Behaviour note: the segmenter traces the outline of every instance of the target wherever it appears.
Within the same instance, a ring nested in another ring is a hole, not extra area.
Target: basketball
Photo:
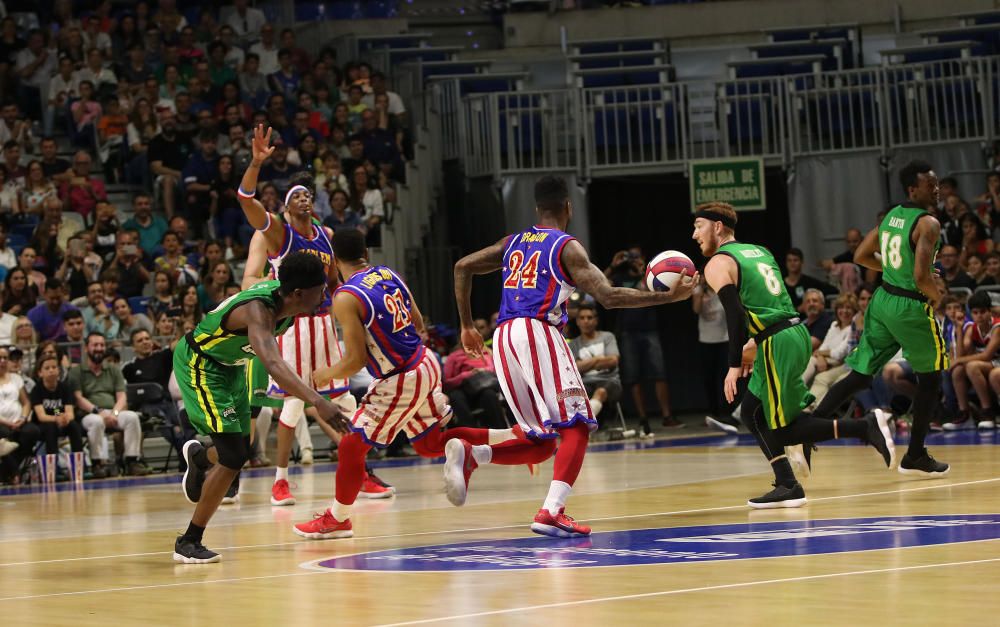
[[[645,276],[646,284],[650,291],[668,292],[674,288],[684,275],[690,277],[696,273],[696,269],[691,259],[683,253],[673,250],[667,250],[656,255],[647,266]]]

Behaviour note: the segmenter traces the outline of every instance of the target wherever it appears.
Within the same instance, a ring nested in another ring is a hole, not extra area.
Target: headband
[[[286,207],[289,205],[289,202],[293,194],[298,191],[304,191],[309,192],[308,188],[302,185],[294,185],[286,194],[284,203]]]
[[[734,220],[728,216],[713,211],[703,210],[695,211],[694,218],[702,218],[708,220],[720,222],[725,226],[734,230],[736,225]]]

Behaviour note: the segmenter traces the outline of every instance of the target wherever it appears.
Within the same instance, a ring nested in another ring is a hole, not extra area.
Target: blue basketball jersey
[[[560,256],[565,245],[574,238],[565,232],[552,228],[535,226],[530,229],[510,236],[503,256],[501,305],[497,324],[516,318],[534,318],[562,328],[567,320],[566,303],[574,290],[575,285],[562,267]]]
[[[287,222],[282,222],[284,230],[283,242],[278,254],[274,256],[269,255],[269,261],[274,271],[275,278],[279,278],[278,271],[283,260],[289,254],[299,251],[305,251],[320,258],[328,275],[334,263],[334,257],[332,245],[324,229],[314,223],[311,224],[312,231],[308,237],[298,232]],[[321,311],[329,309],[331,305],[331,296],[327,293],[321,306]]]
[[[425,350],[411,318],[412,296],[408,287],[396,273],[386,266],[374,266],[355,273],[338,288],[336,293],[345,292],[357,298],[363,309],[362,322],[366,329],[367,369],[372,376],[379,379],[407,370],[419,363]]]

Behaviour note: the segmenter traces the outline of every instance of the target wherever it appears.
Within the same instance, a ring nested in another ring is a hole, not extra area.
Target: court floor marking
[[[125,554],[104,555],[4,563],[0,563],[0,568],[9,567],[98,560],[173,555],[171,550]],[[406,533],[371,536],[355,537],[354,540],[365,541],[420,536],[490,531],[509,529],[523,529],[527,527],[527,523],[522,522],[517,524],[496,526]],[[954,483],[931,485],[905,489],[814,498],[811,502],[884,495],[981,484],[1000,481],[1000,477]],[[587,522],[621,520],[647,517],[668,516],[695,513],[702,513],[740,509],[750,511],[745,504],[738,505],[616,516],[586,519]],[[304,541],[299,541],[219,547],[218,551],[270,548],[299,545]],[[344,542],[341,540],[313,540],[310,542]],[[0,601],[8,600],[0,597]]]
[[[986,559],[864,570],[754,581],[643,593],[605,597],[519,607],[499,610],[494,610],[410,621],[382,624],[376,627],[398,627],[409,625],[426,624],[539,610],[609,602],[657,597],[773,584],[790,583],[862,575],[889,573],[936,568],[1000,562],[1000,557]]]

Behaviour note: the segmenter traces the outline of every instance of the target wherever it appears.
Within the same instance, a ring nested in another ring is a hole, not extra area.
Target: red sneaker
[[[394,487],[385,487],[376,482],[372,475],[366,472],[359,496],[363,498],[374,499],[380,499],[389,498],[394,495]]]
[[[336,520],[328,509],[322,513],[315,514],[312,521],[294,525],[293,530],[296,534],[309,539],[326,539],[349,538],[353,536],[352,524],[349,519],[341,522]]]
[[[457,438],[448,441],[445,448],[445,455],[444,474],[446,494],[449,501],[456,506],[463,506],[467,497],[469,479],[472,473],[478,466],[472,454],[472,445],[467,441]]]
[[[574,519],[564,514],[564,508],[560,509],[558,514],[554,516],[546,509],[542,508],[536,515],[530,529],[537,534],[560,538],[581,537],[591,535],[591,527],[576,523]]]
[[[295,499],[290,491],[289,485],[287,480],[282,479],[274,482],[272,489],[271,504],[275,506],[289,506],[295,504]]]

